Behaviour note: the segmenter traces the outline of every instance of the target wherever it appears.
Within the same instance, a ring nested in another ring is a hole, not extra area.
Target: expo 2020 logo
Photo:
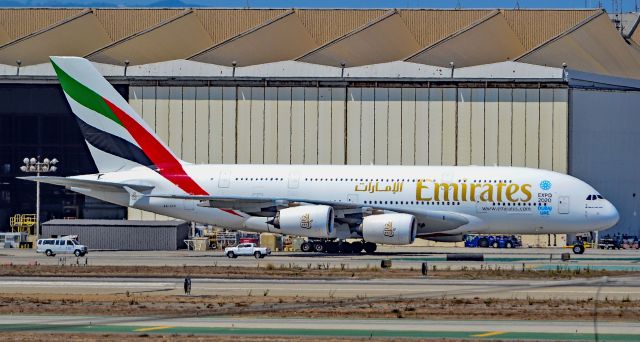
[[[547,180],[543,180],[540,184],[540,188],[545,191],[546,191],[550,190],[552,186],[551,182]]]

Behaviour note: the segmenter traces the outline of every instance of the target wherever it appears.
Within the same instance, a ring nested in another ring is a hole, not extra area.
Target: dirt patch
[[[3,333],[2,337],[3,341],[21,342],[24,341],[44,341],[48,342],[55,341],[75,342],[96,341],[112,341],[116,340],[125,342],[132,341],[152,340],[153,341],[210,341],[214,340],[217,342],[263,342],[280,341],[284,342],[307,341],[338,342],[363,341],[368,341],[372,339],[364,338],[342,337],[338,338],[322,337],[303,337],[297,336],[293,337],[283,336],[242,336],[218,335],[213,338],[212,336],[180,335],[174,334],[170,335],[141,333],[139,334],[98,334],[84,333],[80,334],[76,333],[42,333],[20,332]],[[452,339],[438,339],[439,341],[456,342],[464,340]]]
[[[140,277],[181,278],[188,275],[194,278],[257,279],[342,278],[363,279],[386,278],[416,278],[423,277],[420,269],[383,269],[376,267],[356,268],[350,269],[347,264],[335,264],[310,263],[303,267],[296,265],[275,265],[267,263],[256,267],[215,266],[65,266],[21,265],[4,265],[0,270],[0,276],[29,276],[100,277],[110,276],[115,277]],[[464,269],[458,270],[431,268],[427,271],[430,278],[453,279],[564,279],[625,276],[640,276],[640,271],[623,271],[589,270],[559,268],[552,270],[543,270],[519,269],[514,266],[509,268]]]
[[[0,294],[0,314],[51,314],[82,315],[86,314],[116,316],[153,316],[188,317],[225,315],[275,318],[273,317],[375,318],[448,319],[505,319],[536,320],[553,318],[561,320],[589,320],[593,317],[596,304],[598,318],[603,320],[640,321],[640,300],[611,300],[603,297],[595,304],[593,299],[578,300],[570,299],[530,299],[462,298],[452,297],[372,300],[365,298],[337,299],[318,299],[266,296],[197,296],[98,295],[33,294]]]

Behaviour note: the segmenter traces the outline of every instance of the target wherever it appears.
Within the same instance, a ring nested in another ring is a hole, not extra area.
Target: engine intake
[[[334,211],[331,206],[319,205],[307,205],[303,206],[291,207],[280,210],[273,219],[269,223],[279,230],[273,231],[282,234],[302,236],[318,238],[333,238],[337,235],[334,229]]]
[[[417,229],[415,216],[408,214],[388,214],[372,215],[364,217],[361,227],[363,237],[365,241],[376,243],[398,245],[404,245],[413,243],[415,239]]]

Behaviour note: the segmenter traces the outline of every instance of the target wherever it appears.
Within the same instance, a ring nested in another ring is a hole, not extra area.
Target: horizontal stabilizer
[[[154,188],[153,186],[135,184],[123,183],[109,182],[97,180],[73,178],[69,177],[39,176],[30,176],[28,177],[18,177],[18,179],[33,181],[37,181],[48,184],[63,186],[69,188],[81,188],[99,191],[126,191],[125,186],[139,192],[143,192],[148,191]]]

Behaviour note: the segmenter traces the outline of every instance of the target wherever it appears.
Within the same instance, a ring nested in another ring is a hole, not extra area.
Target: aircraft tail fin
[[[110,172],[130,169],[142,165],[156,170],[165,169],[181,168],[182,161],[177,158],[133,109],[128,103],[107,81],[88,60],[78,57],[49,57],[62,86],[65,95],[76,118],[96,166],[100,172]]]

